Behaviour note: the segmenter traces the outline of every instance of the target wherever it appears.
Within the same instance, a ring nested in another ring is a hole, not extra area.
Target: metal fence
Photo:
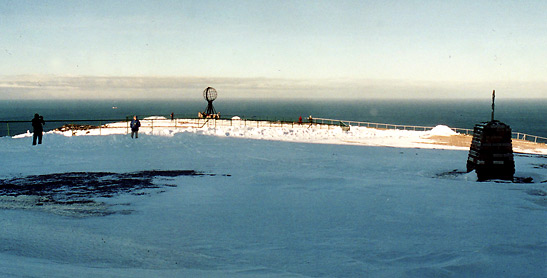
[[[536,143],[540,143],[547,144],[547,138],[538,136],[532,135],[516,132],[512,132],[512,137],[513,139],[522,140],[528,141]]]
[[[234,119],[230,118],[214,119],[193,118],[175,119],[162,118],[151,116],[139,116],[142,131],[154,131],[154,128],[196,128],[224,126],[263,127],[285,127],[304,126],[313,124],[319,128],[332,128],[332,126],[322,124],[306,122],[300,123],[292,121],[249,119]],[[130,132],[130,122],[133,117],[127,117],[124,119],[98,119],[94,120],[78,119],[73,119],[47,120],[44,129],[46,131],[55,130],[67,125],[71,125],[68,129],[77,130],[81,128],[90,129],[99,129],[99,135],[103,129],[125,129],[126,134]],[[5,121],[0,121],[0,136],[12,136],[32,132],[31,121]]]
[[[293,127],[297,126],[306,127],[312,127],[322,129],[330,129],[337,126],[341,126],[345,128],[353,126],[380,129],[423,131],[431,130],[435,127],[426,126],[406,125],[400,125],[369,122],[351,121],[323,118],[314,118],[310,120],[307,119],[302,122],[252,119],[235,119],[231,118],[213,119],[192,118],[178,119],[172,119],[144,116],[139,116],[141,123],[141,128],[146,129],[151,129],[153,132],[154,127],[173,128],[196,128],[226,126],[261,127]],[[90,128],[106,129],[111,128],[121,128],[120,123],[124,123],[127,134],[130,132],[129,123],[133,117],[127,117],[124,119],[103,119],[89,120],[83,119],[61,120],[48,120],[46,131],[59,128],[64,125],[90,125]],[[31,121],[0,121],[0,136],[11,136],[24,133],[31,130],[30,125]],[[512,138],[537,143],[547,144],[547,138],[518,132],[512,132]],[[473,129],[455,128],[450,128],[454,131],[461,134],[472,135]]]
[[[73,125],[90,125],[100,127],[107,123],[128,121],[125,119],[100,119],[96,120],[76,119],[71,119],[67,120],[63,119],[57,120],[47,120],[43,130],[48,131],[53,130],[61,127],[61,126],[70,124]],[[28,131],[32,131],[31,121],[20,121],[14,120],[12,121],[0,120],[0,136],[13,136],[19,134],[25,133]]]
[[[422,126],[406,125],[398,125],[381,123],[350,121],[322,118],[314,118],[313,121],[318,123],[332,125],[360,126],[381,129],[411,130],[416,131],[426,131],[431,130],[435,127]],[[537,143],[547,144],[547,138],[518,132],[512,132],[512,138],[518,140],[522,140]],[[473,135],[473,129],[455,128],[450,127],[453,131],[462,134],[469,135]]]

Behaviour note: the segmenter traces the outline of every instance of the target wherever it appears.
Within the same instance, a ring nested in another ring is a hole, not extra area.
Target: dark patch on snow
[[[160,185],[153,182],[154,178],[159,177],[200,176],[205,174],[190,170],[177,170],[161,171],[154,170],[129,173],[91,172],[75,172],[38,175],[29,176],[4,180],[0,180],[0,195],[10,196],[29,195],[48,196],[57,201],[64,201],[66,202],[87,200],[98,197],[110,197],[122,193],[131,193],[138,190],[150,188],[158,188],[161,186],[175,186],[168,184]]]
[[[0,196],[4,196],[13,202],[19,197],[33,197],[35,198],[18,198],[24,200],[34,200],[32,205],[37,206],[53,205],[81,207],[98,207],[97,198],[110,198],[121,194],[148,195],[151,189],[156,189],[164,187],[177,187],[170,182],[174,177],[185,176],[214,176],[214,174],[206,174],[192,170],[150,170],[128,173],[94,172],[75,172],[35,175],[5,179],[0,179]],[[113,212],[104,212],[91,215],[107,215]]]
[[[545,197],[547,196],[547,192],[544,191],[540,189],[528,189],[526,193],[532,196],[538,196]]]
[[[485,182],[506,183],[534,183],[534,181],[532,177],[514,177],[512,181],[506,180],[493,179],[481,181],[477,181],[480,182]],[[435,176],[438,178],[443,178],[454,179],[462,175],[467,174],[467,172],[465,171],[461,171],[457,169],[454,169],[454,170],[437,174]]]
[[[442,178],[454,178],[461,175],[468,173],[464,171],[459,171],[458,169],[454,169],[454,170],[447,172],[440,173],[436,175],[437,177]]]
[[[532,183],[534,182],[532,177],[514,177],[513,182],[516,183]]]
[[[539,154],[533,154],[523,153],[519,153],[515,152],[514,155],[514,156],[525,157],[542,158],[547,158],[547,155]]]

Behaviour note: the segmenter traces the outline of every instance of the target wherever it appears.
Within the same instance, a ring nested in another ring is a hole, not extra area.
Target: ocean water
[[[491,104],[489,100],[317,100],[313,101],[297,100],[252,100],[218,99],[213,103],[216,110],[224,117],[238,116],[249,119],[283,120],[296,121],[300,115],[305,119],[310,115],[314,117],[382,123],[427,126],[446,125],[452,127],[472,129],[476,123],[489,121],[491,117]],[[30,129],[30,121],[35,113],[43,115],[46,122],[46,130],[54,129],[66,123],[99,124],[129,118],[136,114],[141,118],[153,115],[168,116],[173,112],[177,118],[196,117],[198,112],[205,110],[207,103],[203,100],[49,100],[19,100],[17,101],[0,101],[0,136],[10,135],[23,133]],[[496,100],[495,118],[511,126],[512,131],[547,137],[547,99],[540,100]],[[95,120],[94,122],[78,121],[79,120]],[[26,121],[7,123],[2,121]]]

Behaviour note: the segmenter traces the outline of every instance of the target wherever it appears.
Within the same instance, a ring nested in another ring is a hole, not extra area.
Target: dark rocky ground
[[[68,214],[81,216],[104,215],[116,213],[116,210],[109,209],[110,205],[97,201],[98,198],[108,198],[122,194],[144,195],[149,194],[152,189],[178,186],[172,182],[174,177],[185,176],[211,176],[215,174],[206,174],[192,170],[150,170],[127,173],[95,172],[77,172],[59,173],[0,179],[0,208],[9,209],[28,209],[37,208],[59,214]],[[122,212],[127,213],[127,209]]]

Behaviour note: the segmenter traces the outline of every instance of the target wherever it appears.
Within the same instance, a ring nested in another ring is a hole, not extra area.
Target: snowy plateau
[[[98,129],[74,131],[51,131],[45,134],[42,145],[32,146],[30,133],[0,139],[0,277],[547,277],[547,153],[544,148],[515,153],[516,182],[499,181],[477,182],[475,172],[465,173],[468,148],[434,143],[432,136],[457,136],[450,128],[439,126],[429,131],[383,130],[362,127],[321,129],[313,126],[259,127],[231,121],[229,125],[196,124],[189,121],[174,123],[157,118],[144,119],[138,140],[127,135],[127,123],[113,123]]]

